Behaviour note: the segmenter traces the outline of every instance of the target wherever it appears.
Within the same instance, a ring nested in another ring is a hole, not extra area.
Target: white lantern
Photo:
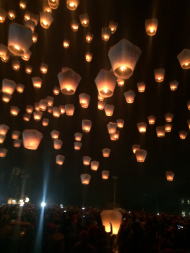
[[[4,135],[0,135],[0,144],[3,144],[5,140],[6,136]]]
[[[69,10],[74,11],[76,10],[79,4],[79,0],[66,0],[66,5]]]
[[[33,106],[31,105],[27,105],[26,107],[26,111],[28,114],[32,114],[33,110]]]
[[[34,111],[33,116],[34,120],[39,121],[41,120],[43,113],[40,111]]]
[[[19,83],[18,85],[17,83],[16,90],[17,92],[21,94],[22,92],[23,94],[25,86],[23,84]]]
[[[99,161],[91,161],[91,170],[93,171],[97,171],[99,167]]]
[[[55,107],[54,105],[53,109],[52,114],[55,118],[59,118],[61,114],[59,107]]]
[[[137,84],[138,92],[141,93],[145,92],[146,86],[144,82],[138,82]]]
[[[81,93],[79,96],[79,102],[82,108],[86,108],[85,109],[89,107],[90,99],[90,95],[89,95],[85,93]]]
[[[102,30],[101,34],[102,40],[106,42],[110,39],[111,33],[109,27],[103,27]]]
[[[42,74],[47,74],[48,70],[48,65],[44,63],[42,63],[40,67],[40,70]]]
[[[114,210],[103,210],[100,215],[101,215],[102,223],[104,227],[106,232],[108,233],[112,232],[113,235],[117,235],[119,231],[122,221],[122,215],[119,210],[114,209],[116,210],[112,209]]]
[[[20,148],[22,143],[22,140],[18,139],[19,140],[14,140],[13,143],[13,147],[18,148]]]
[[[23,131],[23,143],[25,148],[31,150],[37,150],[41,141],[43,137],[42,133],[35,129],[27,129]]]
[[[25,70],[26,74],[31,74],[32,72],[32,66],[28,65],[25,67]]]
[[[8,150],[4,148],[0,148],[0,158],[2,158],[6,157]]]
[[[77,32],[79,28],[79,24],[78,21],[74,20],[72,20],[71,23],[71,28],[73,32]]]
[[[116,132],[110,135],[111,142],[112,141],[117,141],[118,140],[120,135],[118,130],[117,132],[116,130]]]
[[[81,25],[86,28],[87,27],[89,26],[89,21],[90,23],[88,14],[82,14],[79,16]]]
[[[110,104],[106,104],[104,108],[106,116],[111,117],[113,115],[114,111],[114,105]]]
[[[81,183],[84,185],[89,185],[89,184],[91,180],[91,175],[86,173],[85,174],[81,174],[80,177],[81,179]]]
[[[126,103],[130,104],[134,103],[135,97],[135,92],[133,90],[129,90],[124,93],[124,94],[126,102]]]
[[[147,151],[143,149],[137,149],[135,153],[137,162],[142,163],[145,161],[147,155]]]
[[[156,133],[158,138],[162,138],[165,137],[165,127],[163,126],[157,126],[156,129]]]
[[[135,144],[132,146],[132,150],[135,155],[136,153],[137,152],[135,151],[140,150],[140,145],[139,144]]]
[[[6,136],[7,133],[9,129],[9,126],[4,124],[0,124],[0,135]]]
[[[60,135],[60,132],[56,130],[52,130],[50,133],[52,139],[58,139]]]
[[[47,12],[41,12],[40,15],[40,24],[42,28],[47,29],[50,27],[53,21],[53,18],[51,14]]]
[[[67,49],[67,47],[68,49],[70,45],[70,41],[68,40],[64,40],[63,43],[63,47]]]
[[[108,133],[111,134],[115,134],[117,130],[117,123],[113,122],[109,122],[107,125]]]
[[[39,89],[42,87],[42,79],[39,77],[32,77],[33,87]]]
[[[165,127],[165,132],[168,133],[170,133],[172,130],[172,124],[165,124],[164,129]]]
[[[92,124],[91,120],[85,119],[83,119],[82,122],[82,128],[83,132],[88,133],[91,131]]]
[[[42,121],[42,126],[47,127],[49,124],[49,119],[47,118],[43,118]]]
[[[172,182],[174,179],[174,177],[175,175],[173,171],[166,171],[166,179],[168,182]]]
[[[149,117],[148,115],[148,121],[149,125],[154,125],[156,121],[156,117],[154,115],[150,115]]]
[[[56,156],[56,164],[62,166],[63,165],[65,160],[65,156],[64,156],[60,154],[59,154],[57,155]]]
[[[123,87],[125,83],[125,80],[118,78],[117,81],[117,83],[119,87]]]
[[[124,120],[122,119],[118,119],[116,120],[117,124],[118,129],[119,128],[123,128],[124,126]]]
[[[15,117],[16,115],[17,117],[20,111],[20,109],[16,106],[11,106],[10,109],[10,114]]]
[[[85,55],[85,61],[89,63],[90,62],[92,62],[93,58],[93,54],[90,52],[86,52]]]
[[[109,178],[110,173],[109,170],[103,170],[102,173],[102,179],[104,180],[108,180]]]
[[[165,121],[169,123],[171,123],[173,120],[174,115],[171,113],[166,113],[165,116]]]
[[[157,31],[158,25],[158,20],[155,18],[151,18],[153,19],[147,19],[145,22],[145,26],[146,32],[148,36],[155,36]]]
[[[163,68],[158,68],[154,70],[154,72],[155,82],[160,83],[162,83],[164,81],[165,75],[165,69]]]
[[[185,140],[187,136],[187,132],[183,130],[181,131],[179,131],[179,137],[181,140]]]
[[[91,157],[89,156],[83,156],[83,165],[85,166],[89,166],[91,161]]]
[[[109,24],[109,28],[112,34],[114,34],[116,32],[118,24],[116,22],[112,21],[110,21]]]
[[[2,82],[2,92],[6,94],[11,95],[14,93],[16,87],[16,83],[12,80],[7,79],[3,79]]]
[[[48,0],[48,4],[51,9],[57,9],[59,6],[59,0]]]
[[[0,23],[4,23],[6,19],[6,17],[7,15],[5,10],[1,9],[0,10]]]
[[[19,71],[20,69],[20,64],[19,60],[13,60],[12,63],[12,69],[15,71]]]
[[[53,94],[55,95],[59,95],[60,91],[58,87],[55,86],[53,89]]]
[[[31,118],[31,115],[29,114],[24,114],[23,116],[23,120],[27,122],[29,122]]]
[[[179,83],[178,81],[174,80],[172,81],[171,81],[169,85],[170,85],[170,90],[172,91],[176,91],[178,87]]]
[[[85,39],[87,43],[91,43],[93,39],[93,34],[92,34],[88,32],[85,37]]]
[[[75,142],[74,143],[74,150],[80,150],[82,146],[82,143],[77,141]]]
[[[2,94],[2,101],[6,103],[9,103],[12,97],[11,95],[7,94]]]
[[[65,107],[65,112],[67,116],[73,116],[75,111],[75,108],[73,104],[66,104]]]
[[[189,69],[190,67],[190,49],[183,49],[178,55],[177,57],[180,64],[181,68],[185,69]]]
[[[79,141],[79,143],[82,139],[82,136],[83,134],[79,132],[76,132],[74,135],[75,141]]]
[[[110,157],[111,151],[111,149],[109,148],[105,148],[103,149],[102,150],[102,154],[104,158],[106,158]]]
[[[98,105],[97,106],[99,110],[104,110],[105,104],[105,102],[103,101],[98,101]]]
[[[137,126],[139,133],[146,133],[147,126],[146,122],[140,122],[136,124],[138,125]]]
[[[63,142],[62,140],[58,139],[54,139],[53,142],[53,146],[55,150],[60,150],[62,148]]]

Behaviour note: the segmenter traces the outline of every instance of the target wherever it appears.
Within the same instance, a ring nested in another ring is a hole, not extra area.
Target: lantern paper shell
[[[13,143],[13,147],[18,148],[20,148],[22,144],[22,140],[18,139],[19,140],[14,140]]]
[[[165,125],[165,131],[166,133],[170,133],[172,130],[172,124],[169,124],[169,123]]]
[[[91,157],[87,156],[83,156],[83,165],[88,166],[89,166],[91,161]]]
[[[145,162],[146,157],[147,155],[147,151],[143,149],[137,149],[135,153],[137,162],[141,163]]]
[[[75,142],[74,143],[74,150],[78,150],[77,151],[81,149],[82,145],[82,143],[78,141],[77,141]]]
[[[19,83],[18,85],[17,83],[16,90],[17,92],[21,94],[22,92],[23,94],[25,86],[23,84]]]
[[[17,117],[20,111],[20,109],[16,106],[11,106],[10,109],[10,114],[15,117],[16,115]]]
[[[123,128],[124,126],[124,120],[122,119],[118,119],[116,120],[117,124],[118,129],[119,128]]]
[[[99,110],[104,110],[105,104],[105,102],[103,101],[98,101],[98,105],[97,106]]]
[[[190,67],[190,49],[183,49],[178,55],[177,57],[179,62],[182,69],[189,69]]]
[[[102,179],[104,180],[108,180],[109,178],[110,172],[107,170],[103,170],[102,173]]]
[[[117,123],[113,122],[109,122],[107,125],[108,133],[111,134],[115,134],[117,130]]]
[[[6,103],[9,103],[12,97],[11,95],[7,94],[2,94],[2,101]]]
[[[81,93],[79,96],[79,102],[82,108],[86,108],[85,109],[89,107],[90,99],[90,95],[89,95],[85,93]]]
[[[32,114],[33,110],[33,106],[29,105],[26,106],[26,111],[28,114]]]
[[[12,136],[11,136],[13,140],[18,140],[20,136],[21,132],[17,130],[15,130],[12,132]]]
[[[104,98],[111,97],[113,95],[116,84],[116,79],[113,74],[109,71],[104,69],[101,69],[96,78],[95,81],[99,95]]]
[[[110,21],[109,24],[109,28],[112,34],[114,34],[116,32],[118,25],[116,22],[112,21]]]
[[[83,132],[88,133],[91,131],[92,124],[91,120],[85,119],[83,120],[82,121],[82,128]]]
[[[92,175],[88,174],[84,173],[86,174],[82,174],[80,175],[81,181],[81,183],[84,185],[89,185],[89,184],[91,180],[91,176]]]
[[[75,108],[73,104],[66,104],[65,107],[65,112],[67,116],[73,116],[75,111]]]
[[[42,122],[42,126],[47,127],[49,124],[49,119],[47,118],[43,118]]]
[[[154,70],[154,74],[155,82],[160,83],[162,83],[164,81],[165,75],[165,69],[163,68],[158,68]]]
[[[187,132],[183,130],[181,131],[179,131],[179,137],[181,140],[185,140],[187,137]]]
[[[162,138],[165,137],[165,127],[163,126],[157,126],[156,129],[156,133],[158,138]]]
[[[34,111],[33,116],[34,120],[39,121],[41,120],[43,113],[40,111]]]
[[[0,158],[3,158],[7,156],[7,154],[8,150],[4,148],[0,148]]]
[[[118,43],[111,47],[108,54],[112,67],[114,73],[118,78],[125,79],[129,79],[132,75],[134,71],[136,64],[141,54],[141,52],[140,48],[136,46],[129,41],[125,39],[123,39],[118,42]]]
[[[9,126],[8,126],[4,124],[0,124],[0,135],[6,136],[7,133],[9,129]]]
[[[89,21],[90,23],[88,14],[82,14],[79,16],[81,25],[86,28],[87,27],[89,26]]]
[[[111,33],[110,29],[108,28],[110,27],[103,27],[102,30],[101,34],[102,40],[106,42],[110,39]]]
[[[32,77],[33,87],[39,89],[42,87],[42,79],[39,77]]]
[[[60,88],[63,94],[68,95],[73,95],[75,92],[80,82],[81,78],[81,76],[71,69],[66,67],[65,66],[59,74],[58,73],[58,78],[60,86]]]
[[[52,115],[56,118],[59,118],[61,114],[60,109],[59,107],[53,107]],[[72,115],[73,115],[73,114],[72,113]]]
[[[5,140],[6,136],[4,135],[0,135],[0,144],[3,144]]]
[[[135,144],[132,146],[132,150],[135,155],[136,153],[136,151],[140,149],[140,145],[139,144]]]
[[[126,102],[126,103],[130,104],[134,103],[135,97],[136,96],[134,91],[133,90],[129,90],[124,93],[124,94]]]
[[[72,22],[71,20],[71,25],[70,25],[73,32],[77,32],[79,28],[79,24],[78,21],[74,20]]]
[[[111,149],[109,148],[105,148],[103,149],[102,150],[102,154],[104,158],[106,158],[110,157],[111,151]]]
[[[168,182],[172,182],[174,179],[174,177],[175,175],[173,171],[166,171],[166,179]]]
[[[117,141],[118,140],[120,135],[118,130],[117,132],[116,130],[116,132],[110,135],[111,142],[112,141]]]
[[[7,15],[5,10],[1,9],[0,10],[0,23],[4,23],[6,19],[6,17]]]
[[[91,170],[93,171],[97,171],[99,167],[99,161],[91,161]]]
[[[106,104],[104,108],[106,116],[111,117],[113,115],[114,111],[114,105],[110,104]]]
[[[66,0],[66,4],[67,8],[71,11],[75,11],[77,8],[79,4],[79,0]]]
[[[79,143],[82,139],[82,136],[83,134],[79,132],[76,132],[74,135],[75,141],[79,141]]]
[[[23,120],[27,122],[29,122],[31,118],[31,115],[29,114],[24,114],[23,116]]]
[[[171,123],[173,120],[174,115],[171,113],[166,113],[165,116],[165,120],[167,123]]]
[[[37,150],[43,137],[43,134],[37,130],[35,129],[27,129],[23,131],[23,143],[25,148],[31,150]]]
[[[60,132],[56,130],[52,130],[50,134],[51,134],[51,138],[54,139],[58,139],[60,135]]]
[[[62,140],[58,139],[54,139],[53,142],[53,146],[55,150],[60,150],[62,148],[63,142]]]
[[[137,84],[138,92],[141,93],[145,92],[146,86],[144,82],[138,82]]]
[[[53,18],[51,14],[47,12],[41,12],[40,15],[40,24],[42,28],[47,29],[50,27],[53,21]]]
[[[17,56],[21,56],[25,54],[24,53],[29,51],[29,49],[32,44],[32,31],[26,27],[22,25],[15,23],[13,23],[9,25],[8,44],[8,48],[11,53]]]
[[[6,94],[11,95],[14,93],[16,87],[16,83],[12,80],[7,79],[3,79],[2,82],[2,92]]]
[[[65,48],[69,48],[70,46],[70,41],[68,40],[64,40],[63,43],[63,47]]]
[[[110,234],[111,230],[113,235],[117,235],[119,231],[122,221],[122,215],[119,211],[115,209],[116,210],[112,209],[114,210],[103,210],[100,215],[101,215],[101,217],[102,223],[104,227],[106,232]]]
[[[156,121],[156,117],[154,115],[150,115],[149,117],[148,115],[148,121],[149,125],[154,125]]]
[[[42,74],[47,74],[48,70],[48,65],[44,63],[42,63],[40,67],[40,70]]]
[[[51,9],[57,9],[59,6],[59,0],[48,0],[48,4]]]
[[[62,166],[63,165],[65,160],[65,156],[64,156],[60,154],[59,154],[57,155],[56,156],[56,164]]]
[[[146,133],[147,126],[146,122],[140,122],[136,124],[138,125],[137,126],[139,133]]]
[[[176,91],[178,87],[179,83],[178,81],[174,80],[172,81],[171,81],[169,85],[170,85],[170,90],[172,91]]]
[[[146,32],[148,36],[155,36],[157,31],[158,25],[158,20],[154,18],[152,19],[147,19],[145,22],[145,26]]]

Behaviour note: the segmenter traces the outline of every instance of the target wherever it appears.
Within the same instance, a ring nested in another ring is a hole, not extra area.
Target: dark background
[[[111,176],[118,176],[117,202],[123,207],[155,211],[159,210],[174,211],[180,198],[190,196],[189,182],[190,184],[189,133],[186,140],[180,140],[178,136],[178,130],[188,130],[187,121],[190,117],[186,105],[190,95],[190,72],[182,70],[177,60],[177,56],[182,49],[190,47],[190,14],[190,1],[177,1],[99,0],[80,0],[79,8],[74,13],[65,8],[65,1],[61,0],[59,8],[53,12],[54,22],[48,30],[42,29],[40,25],[37,26],[38,42],[31,47],[32,55],[29,63],[21,61],[21,69],[18,73],[11,69],[11,60],[7,63],[0,63],[0,79],[8,78],[24,84],[25,88],[24,94],[15,93],[9,104],[0,103],[0,123],[5,123],[9,125],[10,129],[3,147],[7,147],[9,151],[7,157],[0,160],[0,197],[2,201],[9,197],[14,197],[19,195],[24,176],[26,180],[25,192],[34,202],[39,203],[46,191],[47,201],[51,203],[62,203],[70,205],[81,205],[84,198],[86,205],[99,206],[105,206],[112,202],[113,188],[113,179],[106,181],[101,180],[101,169],[107,169],[111,170]],[[142,54],[132,77],[126,83],[124,87],[116,87],[114,96],[107,101],[115,105],[115,111],[112,118],[106,117],[104,112],[97,110],[97,91],[94,80],[100,69],[111,67],[108,57],[108,49],[122,38],[126,38],[141,48]],[[27,123],[22,120],[26,105],[32,104],[51,94],[54,86],[59,86],[57,75],[63,65],[71,67],[83,77],[75,96],[66,96],[61,94],[55,97],[55,105],[74,103],[76,108],[74,117],[61,116],[59,120],[44,112],[44,117],[49,116],[50,124],[48,128],[42,127],[40,122],[31,121]],[[44,137],[38,151],[29,151],[22,148],[18,149],[12,148],[11,134],[12,130],[22,130],[27,128],[35,128],[43,132]],[[140,136],[135,123],[146,120],[148,115],[154,114],[157,118],[156,125],[165,125],[164,115],[167,111],[174,113],[173,131],[161,140],[156,137],[155,126],[149,126],[145,136]],[[81,131],[81,121],[85,118],[90,119],[94,122],[91,134],[84,134],[82,151],[73,151],[74,132]],[[125,119],[125,127],[120,132],[120,139],[116,142],[110,142],[106,127],[107,122],[115,120],[119,118]],[[124,98],[123,93],[130,88],[137,91],[136,82],[143,81],[147,84],[146,93],[136,93],[136,102],[132,105],[127,105]],[[110,20],[118,21],[118,29],[107,44],[101,40],[101,26],[107,26]],[[79,20],[79,15],[87,12],[90,18],[90,29],[80,27],[76,34],[70,30],[70,22],[74,19]],[[2,0],[0,7],[6,10],[15,9],[17,14],[16,22],[23,23],[23,17],[24,11],[19,9],[17,0]],[[144,25],[146,18],[156,17],[159,23],[157,35],[152,38],[146,35]],[[139,144],[149,152],[144,164],[138,165],[131,149],[132,144]],[[53,129],[60,130],[63,142],[63,147],[61,152],[53,150],[51,138],[49,132]],[[98,172],[90,172],[90,168],[84,169],[82,162],[82,155],[90,155],[93,160],[98,159],[101,165]],[[82,91],[91,94],[91,103],[89,109],[82,109],[78,102],[78,96]],[[166,71],[165,80],[163,84],[155,84],[153,72],[156,67],[164,67]],[[5,23],[0,25],[0,43],[7,44],[9,22],[8,18]],[[28,0],[28,10],[38,15],[42,8],[42,1]],[[92,176],[91,184],[84,189],[80,182],[80,173],[88,170]],[[39,90],[34,90],[31,81],[31,76],[39,76],[43,77],[43,87]],[[64,154],[66,158],[64,166],[60,167],[55,165],[55,156],[59,153]],[[21,112],[17,118],[10,116],[9,109],[12,104],[20,107]],[[173,170],[175,174],[175,181],[169,184],[165,178],[165,170]],[[101,157],[101,150],[104,146],[112,149],[111,157],[106,160]],[[175,92],[170,92],[168,82],[175,79],[179,81],[179,89]],[[89,29],[94,35],[94,40],[90,45],[85,42],[84,35]],[[41,62],[48,64],[49,68],[48,75],[42,76],[39,70]],[[93,52],[94,58],[92,63],[85,63],[84,55],[87,50]],[[24,67],[27,63],[33,66],[33,75],[25,74]],[[70,39],[71,47],[67,50],[62,47],[62,39]],[[22,175],[16,176],[12,170],[16,167],[20,168]]]

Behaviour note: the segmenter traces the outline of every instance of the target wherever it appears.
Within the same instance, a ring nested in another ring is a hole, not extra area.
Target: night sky
[[[10,127],[4,143],[0,145],[8,149],[7,157],[0,159],[0,200],[5,202],[8,197],[19,197],[22,188],[26,195],[30,197],[32,202],[39,203],[45,191],[47,203],[63,203],[67,205],[88,205],[102,207],[108,206],[113,200],[113,176],[117,176],[117,202],[120,206],[132,209],[161,210],[174,210],[178,201],[184,197],[190,197],[190,154],[190,136],[187,121],[190,117],[190,112],[187,108],[187,102],[190,98],[190,70],[182,70],[176,56],[185,48],[190,48],[190,13],[190,1],[167,0],[163,1],[113,0],[81,0],[76,11],[69,11],[66,7],[65,0],[61,0],[58,9],[52,11],[53,22],[49,29],[45,30],[38,24],[34,30],[38,35],[38,42],[31,47],[31,58],[28,63],[11,55],[8,63],[0,62],[0,73],[1,83],[4,78],[12,79],[17,83],[22,83],[25,87],[24,93],[20,94],[15,91],[10,103],[5,103],[0,100],[0,124],[6,124]],[[104,100],[108,103],[116,106],[112,117],[106,117],[104,112],[97,109],[98,93],[94,79],[102,67],[110,71],[111,65],[108,56],[108,49],[124,37],[140,48],[142,52],[131,78],[125,81],[125,85],[121,87],[116,86],[113,97]],[[54,106],[69,104],[75,104],[75,112],[73,118],[62,114],[59,119],[54,117],[47,112],[43,112],[43,117],[50,118],[49,127],[43,127],[41,121],[37,122],[33,118],[28,122],[23,121],[26,105],[33,105],[48,96],[54,96]],[[11,22],[23,24],[23,17],[25,10],[38,15],[42,10],[42,0],[28,0],[26,10],[20,9],[18,0],[1,0],[0,7],[7,11],[16,10],[16,19],[13,21],[7,20],[0,25],[0,43],[7,45],[9,26]],[[31,151],[24,148],[13,148],[11,134],[13,130],[23,130],[29,128],[37,129],[45,135],[37,151]],[[66,65],[81,75],[81,81],[75,94],[70,96],[61,93],[56,97],[52,91],[55,86],[60,87],[57,75]],[[82,132],[81,125],[82,119],[92,119],[92,131],[88,134],[83,134],[81,151],[73,150],[74,132]],[[115,121],[120,118],[125,119],[125,127],[120,130],[120,137],[118,141],[111,141],[106,126],[109,121]],[[156,127],[165,125],[165,114],[170,112],[174,115],[172,133],[166,133],[165,138],[156,138]],[[109,25],[110,20],[118,23],[117,31],[110,37],[109,42],[101,41],[101,28]],[[71,21],[76,20],[80,23],[79,15],[88,13],[91,25],[87,28],[80,26],[78,32],[73,32],[70,27]],[[132,144],[140,144],[148,153],[145,162],[141,164],[137,163],[135,156],[132,151]],[[145,31],[145,22],[146,18],[158,18],[158,30],[154,37],[148,36]],[[52,129],[60,130],[63,146],[61,150],[54,151],[50,133]],[[82,164],[82,158],[85,154],[100,162],[100,166],[97,172],[92,171]],[[90,106],[87,110],[80,107],[78,95],[84,92],[91,96]],[[154,68],[165,68],[165,81],[159,85],[154,79]],[[123,93],[131,88],[136,94],[135,102],[127,105]],[[80,175],[83,171],[91,174],[92,178],[89,186],[83,186],[80,181]],[[37,90],[33,87],[31,77],[40,76],[43,80],[42,88]],[[147,121],[147,132],[143,135],[138,133],[137,122]],[[176,174],[173,182],[166,182],[165,173],[170,169]],[[11,116],[9,110],[14,104],[20,108],[20,114],[16,117]],[[55,158],[57,154],[65,155],[65,161],[63,166],[56,165]],[[102,157],[101,149],[106,147],[111,148],[111,157],[106,159]],[[178,89],[173,93],[168,85],[171,80],[177,80],[179,84]],[[140,80],[146,83],[146,92],[138,93],[137,84]],[[19,59],[21,67],[19,71],[15,71],[11,68],[13,59]],[[110,180],[101,180],[101,172],[104,168],[110,171]],[[91,63],[84,62],[84,54],[88,51],[93,52],[93,59]],[[48,72],[45,76],[40,73],[40,64],[45,62],[48,66]],[[94,35],[92,43],[85,43],[85,34],[89,31]],[[156,115],[156,124],[152,126],[148,125],[147,116]],[[179,133],[182,129],[189,133],[184,141],[179,138]],[[25,73],[25,65],[31,65],[33,69],[31,76]],[[64,39],[70,40],[70,47],[66,50],[62,45]],[[15,168],[19,168],[19,173],[15,173]]]

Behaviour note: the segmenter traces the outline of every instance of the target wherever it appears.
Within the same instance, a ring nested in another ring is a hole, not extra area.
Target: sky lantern
[[[112,230],[112,234],[115,235],[117,235],[119,231],[122,221],[122,215],[119,210],[114,209],[112,210],[103,210],[100,215],[101,215],[102,224],[103,224],[105,231],[105,232],[110,233]]]
[[[23,120],[27,122],[29,122],[31,118],[31,114],[26,113],[26,114],[23,115]]]
[[[117,123],[113,122],[108,122],[107,126],[108,132],[110,135],[113,134],[115,134],[117,130]]]
[[[88,33],[86,33],[85,39],[87,43],[91,43],[93,39],[93,33],[92,35],[89,31]]]
[[[56,85],[53,89],[53,94],[56,95],[56,96],[60,94],[60,91],[58,87]]]
[[[26,149],[33,150],[37,150],[43,137],[43,134],[37,130],[35,129],[25,129],[23,132],[23,144]]]
[[[135,155],[136,153],[136,151],[140,149],[140,145],[139,144],[135,144],[133,145],[132,146],[132,150]]]
[[[76,132],[74,135],[74,137],[75,141],[79,141],[79,143],[82,139],[83,134],[79,132]]]
[[[86,52],[85,55],[85,61],[89,63],[93,60],[93,54],[90,52]]]
[[[4,135],[0,135],[0,144],[3,144],[5,140],[6,136]]]
[[[117,83],[119,87],[123,87],[125,83],[125,80],[123,79],[117,78]]]
[[[146,86],[144,82],[138,82],[137,84],[138,92],[140,93],[144,93],[146,88]]]
[[[110,135],[110,139],[111,141],[115,141],[119,140],[120,135],[119,131],[116,131],[116,132]]]
[[[33,112],[33,106],[31,105],[27,105],[26,107],[26,111],[28,114],[32,114]]]
[[[7,154],[8,150],[5,148],[0,148],[0,158],[3,158],[7,156]]]
[[[188,100],[187,103],[187,108],[190,112],[190,100]]]
[[[72,20],[70,25],[71,29],[73,32],[77,32],[79,29],[79,25],[78,21],[74,20]]]
[[[147,127],[147,126],[146,122],[139,122],[138,124],[137,122],[137,126],[139,133],[143,133],[141,134],[146,133]]]
[[[68,48],[70,47],[70,41],[68,40],[63,40],[63,47],[67,49]]]
[[[48,65],[44,63],[42,63],[40,67],[40,72],[43,74],[47,74],[48,70]]]
[[[63,165],[65,160],[65,156],[60,154],[56,155],[56,164],[62,166]]]
[[[81,25],[86,28],[87,27],[89,26],[89,22],[90,23],[88,14],[84,13],[86,14],[81,14],[79,17]]]
[[[156,121],[156,117],[154,115],[150,115],[149,117],[148,115],[148,121],[149,125],[154,125]]]
[[[70,68],[66,67],[62,68],[61,72],[59,72],[58,77],[58,78],[60,86],[61,92],[66,95],[73,95],[75,92],[80,82],[81,78],[81,76]]]
[[[110,21],[109,24],[109,28],[112,34],[114,34],[116,32],[118,25],[116,22],[112,21]]]
[[[137,149],[135,153],[136,159],[138,163],[141,163],[145,162],[146,157],[147,155],[147,151],[143,149]]]
[[[106,148],[102,149],[102,154],[104,158],[109,158],[111,153],[111,149],[109,148]]]
[[[163,68],[158,68],[154,70],[154,74],[155,82],[160,83],[162,83],[164,81],[165,75],[165,69]]]
[[[24,61],[29,61],[32,53],[30,50],[29,50],[25,52],[21,57]]]
[[[47,112],[50,114],[54,113],[53,112],[53,107],[52,106],[48,106],[47,108]]]
[[[116,84],[116,80],[114,76],[110,71],[103,69],[101,69],[96,77],[95,81],[99,95],[104,98],[107,98],[112,96],[113,95]]]
[[[105,102],[103,101],[98,101],[98,105],[97,106],[98,110],[104,110],[105,106]]]
[[[166,171],[166,180],[169,182],[173,182],[175,175],[173,171]]]
[[[177,57],[179,62],[182,69],[189,69],[190,67],[190,49],[183,49],[178,55]]]
[[[42,86],[42,79],[39,77],[32,77],[33,87],[37,89],[40,89]]]
[[[56,9],[59,7],[59,0],[48,0],[48,4],[50,8],[55,10]]]
[[[126,103],[130,104],[134,103],[135,97],[136,95],[134,91],[133,90],[129,90],[124,93],[124,94],[126,102]]]
[[[3,45],[5,44],[0,44],[0,57],[3,62],[5,60],[2,60],[8,56],[9,58],[9,52],[7,46]]]
[[[18,140],[20,136],[21,132],[17,130],[14,130],[11,135],[11,138],[14,140]]]
[[[47,118],[43,118],[42,121],[42,126],[47,127],[49,124],[49,119]]]
[[[50,96],[47,96],[46,101],[47,99],[47,105],[49,106],[53,106],[54,102],[54,97]]]
[[[16,83],[12,80],[7,79],[3,79],[2,82],[2,92],[6,94],[11,95],[14,93],[16,87]]]
[[[16,106],[11,106],[10,109],[10,114],[15,117],[16,115],[17,117],[20,111],[20,109]]]
[[[12,97],[11,95],[7,94],[3,93],[5,94],[2,94],[2,101],[6,103],[9,103]]]
[[[89,184],[91,180],[91,175],[86,173],[80,175],[81,183],[84,185],[89,185]]]
[[[58,139],[54,139],[53,142],[53,146],[55,150],[60,150],[62,148],[63,142],[62,140]]]
[[[105,98],[100,95],[99,93],[98,95],[98,101],[104,101]]]
[[[40,111],[34,111],[33,113],[33,117],[35,121],[40,121],[42,117],[43,113]]]
[[[114,105],[110,104],[105,104],[105,105],[104,109],[106,116],[110,117],[113,116],[114,110]]]
[[[165,116],[165,120],[167,123],[171,123],[173,120],[174,115],[171,113],[166,113]]]
[[[5,124],[0,124],[0,135],[6,136],[7,133],[9,129],[9,126]]]
[[[156,133],[158,138],[162,138],[165,137],[165,127],[163,126],[157,126],[156,129]]]
[[[110,174],[109,170],[102,170],[102,179],[104,180],[108,180],[110,175]]]
[[[0,10],[0,23],[4,23],[6,19],[7,14],[5,10],[1,9]]]
[[[151,18],[153,19],[146,19],[145,24],[145,28],[147,35],[153,37],[151,36],[155,36],[157,31],[158,25],[158,20],[155,18]]]
[[[13,140],[13,147],[18,148],[20,148],[22,144],[22,140],[18,139],[19,140]]]
[[[26,67],[25,65],[25,70],[26,74],[31,74],[32,72],[32,66],[28,65]]]
[[[66,4],[67,8],[71,11],[75,11],[77,8],[79,4],[79,0],[66,0]]]
[[[82,122],[82,128],[83,132],[88,133],[90,132],[92,127],[92,123],[91,120],[85,119],[83,119]]]
[[[29,49],[32,44],[32,31],[26,27],[22,25],[16,23],[12,23],[9,25],[8,42],[8,48],[11,53],[17,56],[23,56],[26,51],[27,53]]]
[[[60,132],[57,130],[52,130],[50,133],[52,139],[58,139],[60,135]]]
[[[46,111],[47,107],[47,100],[45,99],[41,99],[39,102],[39,107],[40,111],[44,111],[42,112]]]
[[[187,123],[187,124],[190,131],[190,120],[188,118]]]
[[[54,105],[52,113],[53,117],[58,118],[59,118],[61,114],[60,109],[59,107],[55,107]]]
[[[20,69],[20,64],[19,60],[16,59],[12,61],[12,69],[15,71],[19,71]]]
[[[99,167],[99,161],[94,161],[96,160],[92,161],[91,162],[91,170],[93,171],[97,171]]]
[[[123,39],[118,42],[118,43],[111,47],[108,54],[112,67],[114,73],[118,78],[125,79],[129,79],[132,75],[134,71],[136,64],[141,54],[141,52],[140,48],[136,46],[129,41],[125,39]]]
[[[91,157],[89,156],[83,156],[83,165],[85,166],[89,166],[91,161]]]
[[[38,34],[37,33],[33,33],[32,36],[32,41],[33,43],[37,43],[38,39]]]
[[[73,116],[75,111],[75,106],[72,104],[66,104],[65,107],[65,112],[67,116]]]
[[[10,21],[11,19],[11,21],[15,19],[16,17],[16,12],[13,10],[9,10],[8,13],[8,17]]]
[[[85,93],[81,93],[79,96],[79,102],[82,108],[86,108],[85,109],[89,107],[90,99],[90,95]]]
[[[187,137],[187,132],[183,130],[179,131],[179,137],[181,140],[185,140]]]
[[[111,34],[109,27],[103,27],[102,30],[101,34],[102,40],[106,42],[109,41]]]
[[[47,12],[41,12],[40,15],[40,24],[42,28],[47,29],[50,27],[53,21],[53,18],[51,14]]]
[[[26,9],[27,5],[25,0],[20,0],[19,5],[20,9],[22,9],[22,10]]]
[[[178,87],[179,83],[178,81],[174,80],[169,83],[170,89],[172,91],[176,91]]]
[[[35,30],[35,24],[31,19],[24,22],[25,27],[29,28],[32,32],[32,34]]]
[[[82,143],[78,141],[77,141],[75,142],[74,143],[74,150],[78,150],[77,151],[81,149],[82,145]]]
[[[123,128],[124,126],[124,119],[118,119],[116,120],[117,124],[118,129],[119,128]]]

